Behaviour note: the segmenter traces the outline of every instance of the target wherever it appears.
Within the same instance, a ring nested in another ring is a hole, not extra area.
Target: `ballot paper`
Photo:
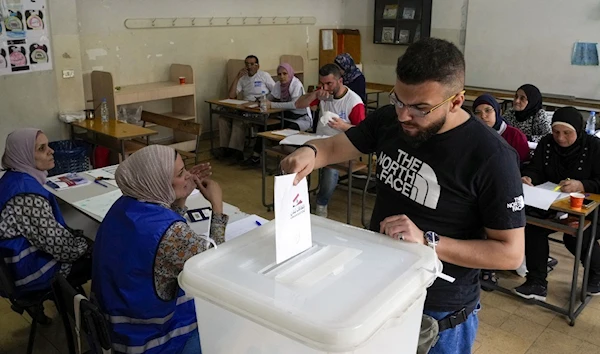
[[[225,100],[220,100],[219,102],[227,104],[240,105],[250,102],[245,100],[227,99],[223,99]]]
[[[534,186],[537,188],[540,188],[551,191],[560,193],[560,195],[556,198],[558,199],[562,199],[568,197],[569,197],[569,193],[561,193],[559,187],[558,189],[556,188],[560,185],[550,182],[545,182],[545,183],[538,185]]]
[[[330,137],[325,135],[305,134],[294,134],[296,135],[291,135],[287,137],[280,141],[279,145],[301,145],[305,144],[309,141],[317,139],[322,139]]]
[[[304,178],[295,186],[292,184],[297,174],[289,174],[275,177],[275,199],[276,245],[276,263],[279,264],[300,253],[306,250],[312,246],[311,222],[307,180]]]
[[[523,183],[524,201],[525,205],[537,208],[544,210],[548,210],[555,200],[560,197],[561,193],[553,191],[538,187],[534,187],[524,184]]]

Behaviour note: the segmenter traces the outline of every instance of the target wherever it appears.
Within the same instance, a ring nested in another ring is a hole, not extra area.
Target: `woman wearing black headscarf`
[[[529,185],[537,185],[548,181],[561,185],[561,192],[569,193],[573,192],[600,193],[600,139],[586,134],[584,130],[584,121],[582,115],[574,107],[565,107],[556,111],[552,119],[552,134],[546,136],[540,140],[530,164],[522,172],[522,182]],[[536,226],[526,225],[525,249],[528,272],[526,283],[514,289],[516,293],[528,299],[532,298],[544,301],[547,293],[547,261],[549,254],[549,245],[547,236],[552,232]],[[588,279],[588,294],[600,295],[600,246],[596,241],[593,246]],[[563,239],[566,247],[571,253],[575,254],[576,246],[576,238],[566,234]],[[584,232],[583,248],[582,255],[586,255],[590,241],[591,227]],[[599,238],[597,233],[594,237]]]
[[[508,124],[522,131],[527,136],[528,140],[537,143],[545,136],[551,132],[551,121],[542,107],[542,96],[539,90],[536,86],[529,84],[525,84],[518,89],[515,94],[515,98],[513,102],[513,107],[509,109],[504,113],[504,117]]]

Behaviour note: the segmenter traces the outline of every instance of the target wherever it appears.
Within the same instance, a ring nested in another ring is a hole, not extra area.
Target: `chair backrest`
[[[146,111],[142,111],[141,120],[145,122],[151,123],[165,127],[178,131],[185,133],[192,134],[197,136],[202,133],[202,124],[197,123],[192,121],[184,120]]]
[[[6,297],[12,301],[14,300],[16,292],[16,287],[8,266],[5,261],[3,257],[0,256],[0,296]]]
[[[101,353],[112,350],[112,343],[110,337],[110,332],[109,325],[97,306],[95,305],[86,298],[81,300],[80,305],[80,320],[81,332],[88,342],[93,353]],[[55,296],[56,305],[63,318],[66,333],[72,330],[67,315],[75,321],[74,300],[75,296],[79,294],[67,280],[62,275],[58,274],[52,285]],[[73,342],[73,347],[77,344]]]

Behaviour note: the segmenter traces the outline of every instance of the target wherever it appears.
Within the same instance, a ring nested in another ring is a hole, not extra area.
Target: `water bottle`
[[[596,112],[592,111],[587,121],[586,128],[586,132],[590,135],[594,135],[596,130]]]
[[[266,91],[263,90],[259,100],[260,102],[260,111],[262,112],[266,112],[267,110],[267,102]]]
[[[100,112],[101,118],[102,123],[104,124],[109,122],[109,118],[108,107],[106,98],[103,98],[100,108]]]

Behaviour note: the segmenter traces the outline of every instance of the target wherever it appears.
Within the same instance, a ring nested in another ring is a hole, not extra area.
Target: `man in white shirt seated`
[[[263,94],[269,94],[274,87],[275,83],[271,76],[266,72],[259,70],[259,61],[257,57],[253,55],[249,55],[245,60],[245,67],[241,69],[236,78],[232,83],[229,90],[229,98],[234,99],[241,95],[244,101],[255,101]],[[219,124],[220,148],[214,152],[215,157],[219,159],[227,157],[232,157],[239,161],[243,161],[244,157],[243,153],[245,138],[245,125],[243,121],[224,117],[219,117]]]
[[[302,96],[296,102],[296,108],[303,108],[319,104],[320,118],[325,114],[330,115],[332,113],[338,115],[325,124],[319,120],[316,131],[317,135],[324,135],[333,136],[346,131],[353,126],[357,125],[365,119],[365,107],[363,101],[360,96],[344,85],[341,72],[338,66],[334,64],[325,64],[319,71],[319,78],[322,88]],[[320,186],[316,200],[316,209],[315,214],[323,217],[327,217],[327,205],[338,183],[339,174],[337,170],[325,167],[321,169],[320,182]]]

